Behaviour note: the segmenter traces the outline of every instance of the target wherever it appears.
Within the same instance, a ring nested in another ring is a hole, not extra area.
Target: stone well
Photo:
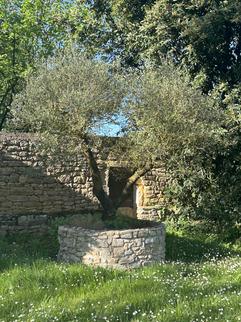
[[[58,257],[59,261],[70,262],[80,262],[87,265],[126,269],[139,267],[162,262],[165,258],[165,228],[163,224],[158,224],[158,225],[151,227],[139,229],[119,230],[89,230],[74,226],[60,226],[59,228],[58,235],[60,246]]]

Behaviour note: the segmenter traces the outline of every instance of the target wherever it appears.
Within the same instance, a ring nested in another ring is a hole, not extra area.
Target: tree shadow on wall
[[[44,214],[51,214],[72,211],[78,211],[99,209],[97,201],[93,199],[93,195],[91,189],[91,180],[87,169],[83,170],[80,165],[73,165],[74,170],[69,167],[65,169],[59,169],[55,172],[49,173],[47,169],[39,165],[38,161],[31,161],[31,158],[21,161],[3,152],[0,152],[0,215],[11,215]]]
[[[20,228],[18,234],[0,237],[0,271],[17,265],[28,265],[39,259],[51,260],[56,259],[57,253],[59,246],[57,242],[57,225],[62,222],[56,218],[76,214],[82,214],[94,211],[99,209],[98,201],[93,198],[91,182],[88,168],[84,165],[78,165],[74,164],[67,169],[57,171],[57,176],[52,170],[51,174],[41,163],[41,161],[32,160],[28,155],[24,155],[24,161],[10,154],[0,151],[0,234],[5,229],[8,233],[14,230],[16,226]],[[47,215],[56,220],[55,225],[55,231],[50,229],[46,235],[33,235],[21,233],[21,229],[27,230],[32,225],[42,225],[43,221],[37,219]],[[24,223],[23,221],[27,217],[34,219]]]

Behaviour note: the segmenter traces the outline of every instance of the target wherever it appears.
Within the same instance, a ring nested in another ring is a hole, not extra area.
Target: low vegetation
[[[210,228],[207,223],[193,223],[192,225],[179,221],[178,225],[168,222],[167,247],[167,260],[166,264],[130,271],[121,271],[101,269],[94,269],[77,264],[63,264],[55,262],[58,246],[54,229],[46,236],[32,239],[27,236],[3,237],[0,241],[1,252],[0,257],[0,321],[69,321],[166,321],[241,321],[241,249],[239,240],[234,241],[233,232],[222,234],[216,234],[212,226],[213,235],[205,232]]]
[[[131,217],[118,215],[114,217],[108,218],[103,218],[102,212],[94,212],[96,213],[76,214],[71,216],[65,217],[61,216],[53,222],[52,227],[53,228],[55,227],[56,232],[58,225],[62,224],[64,225],[81,227],[85,229],[98,230],[117,230],[122,229],[120,230],[130,229],[145,228],[155,226],[155,223],[148,220],[141,220]]]

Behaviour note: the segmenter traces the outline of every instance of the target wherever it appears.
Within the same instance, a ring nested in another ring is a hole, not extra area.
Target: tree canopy
[[[65,159],[71,156],[75,157],[82,153],[88,162],[91,170],[94,187],[94,193],[99,200],[106,214],[113,214],[118,205],[113,205],[105,191],[95,153],[95,149],[98,144],[98,139],[94,134],[94,130],[99,126],[116,120],[116,115],[123,115],[125,121],[123,125],[122,138],[117,140],[110,151],[123,160],[128,162],[128,166],[132,169],[132,173],[123,191],[123,199],[136,180],[153,166],[160,161],[166,168],[180,164],[184,165],[183,160],[194,158],[199,165],[206,155],[211,155],[214,147],[219,137],[220,123],[216,108],[211,99],[204,96],[197,90],[191,88],[189,77],[184,75],[171,64],[165,63],[158,69],[147,67],[142,70],[122,74],[116,67],[97,60],[90,59],[78,52],[73,50],[67,54],[59,54],[40,66],[27,80],[25,89],[15,97],[12,107],[14,128],[35,132],[40,135],[42,150]]]
[[[34,1],[26,0],[2,0],[0,4],[0,26],[1,30],[0,37],[0,130],[2,129],[9,112],[9,107],[12,101],[13,95],[19,92],[23,88],[25,77],[31,69],[35,68],[39,61],[53,54],[59,48],[66,44],[68,38],[69,30],[61,22],[68,13],[71,3],[63,0],[38,0]]]
[[[141,66],[147,61],[154,63],[158,66],[162,63],[163,58],[167,57],[187,70],[195,86],[200,87],[206,94],[213,90],[222,106],[227,106],[226,101],[230,100],[230,96],[236,100],[238,99],[236,93],[240,91],[240,67],[241,5],[239,1],[197,1],[147,0],[137,1],[121,0],[101,1],[95,0],[91,1],[41,0],[36,1],[22,0],[2,0],[0,6],[0,23],[1,27],[0,44],[0,84],[0,129],[4,126],[13,95],[22,89],[25,75],[43,58],[53,55],[57,48],[66,48],[72,42],[81,50],[90,56],[109,61],[119,59],[124,67],[134,67]]]
[[[171,57],[175,63],[180,64],[188,69],[196,84],[206,92],[214,88],[216,84],[224,83],[231,87],[240,82],[240,48],[241,26],[241,5],[238,0],[230,1],[219,0],[215,1],[184,1],[160,0],[156,1],[146,0],[133,2],[128,0],[114,0],[110,1],[89,1],[89,7],[92,13],[92,19],[88,21],[89,29],[83,33],[77,26],[72,30],[77,31],[76,35],[81,43],[86,39],[85,45],[89,50],[109,59],[119,57],[125,66],[138,66],[148,59],[159,65],[165,56]],[[76,16],[80,10],[76,5]],[[73,26],[77,19],[72,19]]]

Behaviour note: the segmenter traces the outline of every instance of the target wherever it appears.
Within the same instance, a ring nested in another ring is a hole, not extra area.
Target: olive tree
[[[88,162],[93,182],[93,192],[99,201],[104,211],[105,216],[114,215],[118,207],[127,194],[131,186],[147,170],[133,167],[133,171],[119,199],[114,204],[105,191],[96,154],[96,149],[99,143],[98,138],[95,134],[96,129],[113,123],[121,112],[122,102],[126,91],[121,78],[114,74],[111,66],[96,60],[91,60],[82,54],[73,49],[65,54],[61,53],[56,57],[49,59],[47,63],[41,64],[34,74],[28,77],[25,89],[15,97],[12,108],[13,112],[12,124],[16,130],[35,132],[39,135],[40,147],[48,156],[60,157],[63,161],[70,156],[76,156],[83,154]],[[112,140],[112,143],[118,144],[118,140]],[[115,148],[116,153],[121,149]]]
[[[218,144],[221,131],[220,126],[220,113],[218,113],[212,100],[190,86],[189,80],[183,71],[177,69],[172,65],[164,62],[162,66],[157,69],[151,67],[119,73],[119,69],[98,60],[91,60],[74,50],[66,55],[60,54],[39,67],[36,72],[27,79],[25,90],[16,96],[13,105],[13,123],[16,129],[37,132],[40,136],[41,147],[51,155],[60,156],[64,159],[70,155],[75,156],[83,153],[88,163],[91,171],[93,183],[93,192],[99,201],[107,217],[115,214],[117,209],[128,194],[132,185],[153,166],[163,166],[172,174],[172,178],[184,178],[180,174],[189,175],[186,170],[195,168],[198,178],[203,173],[207,176],[212,165],[212,161]],[[115,120],[122,121],[121,138],[112,141],[111,151],[116,157],[126,161],[132,172],[121,195],[115,203],[111,200],[105,190],[95,150],[98,142],[98,137],[95,132],[97,128],[112,124]]]

